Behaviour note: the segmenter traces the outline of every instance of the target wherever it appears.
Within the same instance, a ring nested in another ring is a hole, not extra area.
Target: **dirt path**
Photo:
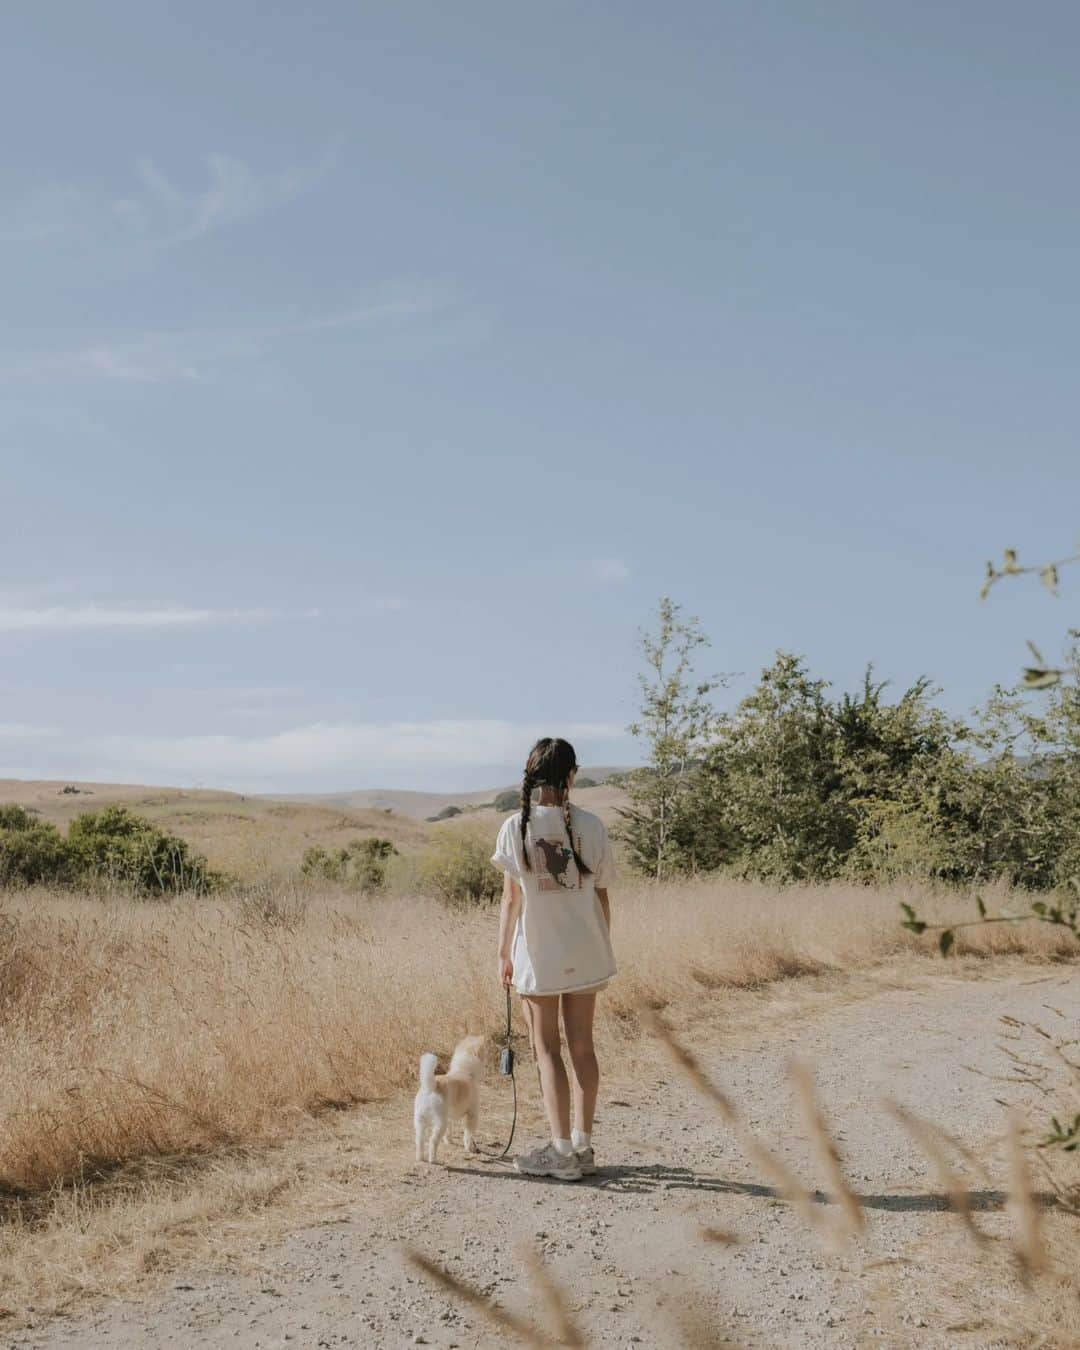
[[[1001,1014],[1048,1021],[1047,1004],[1080,1021],[1080,987],[1073,971],[1029,969],[992,980],[967,981],[938,976],[916,988],[886,990],[750,1034],[698,1036],[696,1050],[751,1123],[812,1186],[822,1183],[809,1155],[782,1066],[793,1051],[809,1061],[869,1220],[869,1235],[841,1259],[822,1256],[789,1206],[778,1201],[712,1113],[658,1057],[636,1083],[609,1088],[597,1132],[599,1175],[572,1186],[526,1180],[500,1165],[472,1160],[453,1144],[435,1169],[412,1164],[408,1120],[402,1117],[400,1143],[349,1212],[260,1254],[261,1268],[247,1275],[195,1270],[145,1301],[109,1304],[81,1320],[8,1335],[7,1345],[25,1347],[237,1346],[487,1347],[505,1344],[486,1324],[404,1267],[400,1248],[411,1244],[521,1314],[542,1317],[521,1264],[521,1245],[533,1243],[569,1294],[594,1346],[675,1346],[680,1317],[724,1330],[713,1343],[692,1332],[689,1343],[804,1348],[881,1344],[941,1347],[1008,1345],[991,1316],[957,1296],[951,1308],[927,1299],[918,1266],[932,1252],[955,1255],[960,1241],[925,1160],[877,1104],[886,1091],[974,1143],[1001,1128],[1000,1086],[961,1066],[1000,1073],[1003,1061],[994,1046]],[[973,1180],[981,1221],[990,1233],[1004,1225],[1002,1194]],[[525,1144],[536,1140],[539,1123],[525,1064]],[[696,1235],[702,1223],[735,1233],[737,1246],[704,1245]],[[487,1089],[493,1112],[504,1110],[503,1086]]]

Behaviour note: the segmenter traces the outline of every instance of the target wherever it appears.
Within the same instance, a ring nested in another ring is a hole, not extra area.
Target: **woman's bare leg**
[[[530,995],[523,997],[523,1003],[529,1023],[531,1039],[539,1068],[543,1099],[553,1138],[568,1139],[570,1135],[570,1092],[569,1083],[561,1055],[559,1024],[559,995]]]
[[[574,1128],[587,1134],[592,1132],[599,1082],[599,1069],[594,1047],[593,1032],[596,992],[565,993],[561,997],[563,1025],[572,1066],[574,1082],[573,1106]]]

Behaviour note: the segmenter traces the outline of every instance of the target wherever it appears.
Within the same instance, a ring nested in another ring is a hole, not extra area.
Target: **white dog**
[[[467,1036],[454,1049],[448,1073],[437,1074],[437,1055],[427,1052],[420,1058],[420,1086],[414,1102],[414,1123],[417,1161],[422,1161],[426,1147],[427,1162],[435,1164],[439,1145],[446,1134],[451,1120],[464,1118],[464,1146],[467,1151],[476,1152],[475,1132],[477,1127],[479,1110],[479,1086],[483,1068],[480,1057],[484,1044],[483,1036]]]

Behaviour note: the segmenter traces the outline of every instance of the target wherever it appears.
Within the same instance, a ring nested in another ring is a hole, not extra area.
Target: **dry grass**
[[[92,899],[40,891],[7,896],[0,908],[0,1028],[6,1052],[0,1067],[0,1203],[5,1215],[0,1266],[10,1286],[39,1290],[61,1268],[69,1293],[96,1288],[95,1264],[122,1249],[133,1272],[154,1267],[164,1231],[175,1246],[176,1225],[206,1226],[270,1204],[296,1181],[288,1161],[265,1150],[296,1139],[330,1108],[394,1097],[413,1083],[417,1058],[427,1048],[446,1052],[466,1029],[498,1032],[502,1006],[494,979],[495,911],[455,912],[421,899],[360,900],[349,894],[269,884],[222,897],[157,904]],[[927,968],[942,968],[931,943],[903,932],[897,922],[898,900],[912,898],[930,915],[951,920],[967,907],[956,899],[837,886],[776,892],[762,885],[704,883],[631,889],[615,900],[615,937],[623,971],[601,1002],[600,1049],[632,1051],[640,1007],[665,1008],[685,1027],[720,1004],[725,990],[755,990],[795,976],[867,969],[924,956]],[[965,931],[959,961],[999,952],[1044,961],[1076,955],[1070,935],[1040,925]]]
[[[384,1096],[413,1081],[417,1056],[426,1048],[446,1049],[465,1029],[496,1028],[500,1009],[493,978],[496,913],[448,911],[432,901],[396,899],[369,903],[344,895],[275,888],[221,900],[185,900],[166,905],[97,902],[39,892],[9,898],[0,915],[0,1025],[7,1050],[0,1068],[0,1189],[25,1199],[66,1180],[102,1174],[133,1159],[274,1141],[300,1114]],[[776,892],[745,885],[699,884],[632,891],[616,904],[616,935],[623,971],[603,1000],[600,1041],[625,1040],[637,1033],[637,1007],[700,1002],[702,990],[757,987],[798,974],[863,967],[926,947],[898,929],[895,895],[838,887]],[[972,950],[1026,952],[1044,959],[1068,952],[1061,934],[1049,928],[996,928],[967,937]]]
[[[415,869],[409,865],[434,835],[427,818],[450,800],[462,804],[488,801],[493,794],[345,793],[338,796],[283,799],[216,790],[0,778],[0,802],[21,804],[65,830],[77,814],[111,805],[122,805],[187,841],[215,869],[247,881],[273,876],[279,879],[297,878],[305,849],[316,844],[328,849],[347,845],[352,839],[376,835],[390,839],[404,857],[393,869],[395,885],[408,887]],[[615,808],[627,800],[624,790],[603,785],[577,791],[574,799],[610,824],[615,820]],[[506,813],[472,807],[439,828],[483,830],[493,838]]]
[[[76,814],[120,804],[184,839],[198,852],[206,856],[213,868],[248,881],[271,874],[281,878],[297,877],[305,850],[315,843],[327,848],[344,846],[353,839],[377,835],[388,838],[404,853],[420,849],[431,837],[428,825],[396,812],[289,801],[203,789],[185,789],[109,784],[81,784],[77,793],[64,792],[64,782],[0,779],[0,802],[14,802],[27,807],[65,831]]]

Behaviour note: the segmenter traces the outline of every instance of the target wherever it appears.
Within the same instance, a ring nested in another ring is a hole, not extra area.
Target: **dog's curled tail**
[[[420,1087],[423,1092],[431,1093],[435,1091],[435,1075],[438,1062],[437,1057],[434,1053],[428,1052],[421,1056],[419,1069],[420,1075]]]

